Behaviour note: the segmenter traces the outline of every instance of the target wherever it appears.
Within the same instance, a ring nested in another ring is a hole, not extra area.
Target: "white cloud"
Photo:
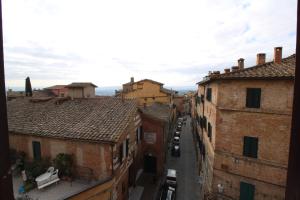
[[[284,56],[295,53],[296,10],[296,0],[247,0],[243,1],[239,0],[168,0],[162,1],[154,0],[150,1],[134,0],[113,0],[107,1],[89,0],[5,0],[3,3],[4,36],[7,86],[22,86],[26,76],[30,76],[32,81],[39,87],[55,84],[64,84],[74,81],[91,81],[100,86],[120,85],[128,80],[132,75],[136,79],[151,78],[171,86],[188,85],[194,85],[208,70],[221,69],[234,65],[238,57],[245,57],[247,66],[254,64],[255,55],[259,52],[267,52],[267,58],[271,59],[274,46],[283,46]],[[15,50],[24,50],[24,53]]]

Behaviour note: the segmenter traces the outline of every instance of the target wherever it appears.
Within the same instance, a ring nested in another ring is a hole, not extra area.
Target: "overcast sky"
[[[6,82],[6,87],[17,87],[24,86],[26,77],[30,76],[33,87],[41,87],[78,81],[92,82],[99,86],[118,86],[129,81],[132,76],[137,80],[147,78],[164,83],[168,86],[193,86],[205,76],[209,70],[219,70],[236,65],[237,59],[241,57],[245,58],[245,66],[255,65],[256,54],[260,52],[267,53],[267,60],[273,60],[273,48],[277,46],[283,46],[283,57],[295,53],[296,33],[296,0],[169,0],[23,0],[3,0],[3,18]]]

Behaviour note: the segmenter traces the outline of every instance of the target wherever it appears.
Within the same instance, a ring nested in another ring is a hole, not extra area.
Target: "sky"
[[[296,43],[296,0],[150,0],[47,0],[2,0],[6,87],[24,87],[26,76],[30,77],[33,88],[40,88],[58,84],[68,84],[72,82],[92,82],[100,87],[119,86],[129,81],[131,76],[138,80],[146,78],[161,82],[170,87],[189,86],[196,88],[196,84],[210,71],[221,70],[236,65],[239,58],[244,58],[246,67],[254,66],[257,53],[267,53],[267,61],[272,61],[274,47],[283,46],[283,58],[295,53]]]

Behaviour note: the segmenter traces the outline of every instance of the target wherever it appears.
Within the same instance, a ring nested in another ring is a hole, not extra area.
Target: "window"
[[[240,198],[238,199],[243,200],[254,200],[255,188],[255,186],[251,184],[243,182],[240,182]]]
[[[261,88],[247,88],[246,105],[247,108],[260,108],[261,94]]]
[[[40,160],[41,158],[41,147],[40,142],[36,141],[34,141],[32,142],[33,152],[33,158],[36,160]]]
[[[210,140],[211,142],[212,136],[212,127],[210,123],[208,121],[208,133],[207,133]]]
[[[126,139],[126,158],[128,156],[129,150],[129,139],[130,138]]]
[[[246,136],[245,135],[244,140],[243,155],[248,157],[257,158],[258,146],[258,138],[256,137],[250,137]]]
[[[209,101],[211,101],[212,97],[212,88],[207,88],[206,93],[206,99]]]

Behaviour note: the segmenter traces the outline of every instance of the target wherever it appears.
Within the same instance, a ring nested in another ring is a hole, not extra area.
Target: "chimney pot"
[[[275,47],[274,50],[274,63],[279,64],[281,63],[282,59],[282,47]]]
[[[130,81],[131,79],[131,81],[129,82],[134,83],[134,77],[131,77]]]
[[[259,53],[257,54],[256,65],[258,65],[265,64],[266,54],[264,53]]]
[[[227,68],[225,69],[224,70],[225,73],[230,73],[230,68]]]
[[[240,58],[239,60],[238,58],[238,66],[240,70],[243,69],[244,69],[244,58]]]

